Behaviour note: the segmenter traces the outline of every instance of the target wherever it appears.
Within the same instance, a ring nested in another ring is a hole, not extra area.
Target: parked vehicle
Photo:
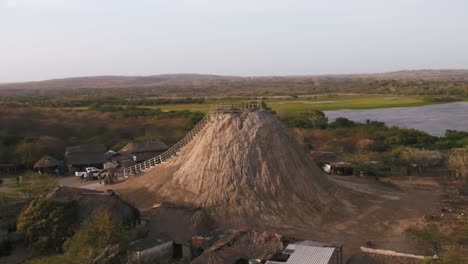
[[[325,163],[324,165],[323,163],[322,169],[323,171],[329,174],[331,173],[331,164],[329,163]]]
[[[83,171],[75,172],[75,176],[78,177],[84,178],[88,178],[88,177],[92,179],[98,178],[99,174],[101,171],[101,170],[94,167],[89,167],[85,168],[85,171]]]

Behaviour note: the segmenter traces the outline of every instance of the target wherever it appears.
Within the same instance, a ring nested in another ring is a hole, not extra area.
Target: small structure
[[[350,163],[340,162],[334,162],[332,163],[325,163],[322,167],[323,170],[328,173],[333,174],[345,176],[353,175],[354,171],[354,170],[351,164]]]
[[[61,172],[62,170],[63,165],[63,161],[60,161],[50,156],[46,155],[36,162],[33,167],[36,170],[40,173],[44,173],[49,174],[53,173],[57,174]]]
[[[290,244],[284,249],[282,253],[275,255],[272,259],[267,261],[266,264],[300,264],[304,263],[323,264],[342,264],[341,253],[340,249],[336,247],[323,246],[319,245],[311,245],[308,243],[297,243],[295,244]]]
[[[104,169],[115,168],[119,167],[123,168],[131,166],[136,164],[132,156],[128,155],[124,155],[118,152],[113,151],[109,149],[106,153],[106,155],[108,160],[104,165]]]
[[[391,167],[387,166],[384,164],[378,161],[368,161],[366,162],[361,164],[357,164],[356,168],[355,166],[356,174],[357,174],[361,176],[387,176],[391,175],[392,171]]]
[[[106,147],[102,144],[86,144],[84,145],[79,145],[66,148],[65,154],[65,158],[68,168],[70,172],[88,167],[94,167],[102,169],[104,164],[107,160],[106,151]]]
[[[229,234],[229,231],[225,231],[220,229],[215,229],[202,235],[192,237],[192,239],[183,245],[183,257],[189,258],[193,259],[199,256],[216,242]]]
[[[225,231],[217,230],[216,232],[212,232],[208,235],[192,238],[192,251],[204,250],[198,257],[198,254],[191,256],[194,258],[191,263],[194,264],[207,264],[230,263],[247,263],[249,259],[253,260],[260,259],[260,260],[269,259],[276,253],[280,251],[284,248],[280,235],[272,233],[241,230],[229,230]]]
[[[156,237],[149,237],[135,241],[131,243],[131,249],[128,254],[128,263],[142,264],[151,263],[155,263],[162,258],[167,258],[172,257],[174,250],[174,245],[173,241],[169,238],[163,235],[159,235]]]
[[[168,149],[167,145],[160,141],[145,141],[143,142],[132,142],[128,143],[125,147],[118,151],[119,154],[126,156],[132,156],[135,162],[142,162],[157,156],[161,154]]]
[[[121,198],[111,190],[105,191],[100,191],[78,188],[62,186],[59,186],[47,195],[47,198],[69,199],[77,202],[79,209],[79,218],[84,220],[89,219],[96,210],[107,209],[111,213],[113,218],[120,220],[123,223],[129,225],[135,225],[139,222],[140,214],[138,210]]]
[[[0,174],[6,174],[8,175],[13,173],[14,175],[15,173],[16,175],[18,166],[15,164],[0,164]]]

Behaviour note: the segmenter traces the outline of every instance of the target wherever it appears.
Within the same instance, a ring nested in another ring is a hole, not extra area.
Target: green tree
[[[113,259],[116,259],[120,253],[127,249],[129,245],[129,233],[125,226],[119,221],[112,217],[112,215],[109,210],[106,209],[95,211],[91,217],[91,219],[83,223],[73,236],[73,237],[66,242],[64,248],[65,252],[64,256],[69,261],[66,263],[107,263]]]
[[[325,113],[319,110],[311,110],[313,111],[306,112],[306,116],[307,120],[311,123],[312,127],[319,128],[326,128],[326,127],[328,124],[328,119],[325,114]]]
[[[341,127],[348,128],[354,127],[358,124],[355,122],[343,117],[338,117],[336,120],[331,123],[330,122],[330,127],[335,128],[343,128]]]
[[[27,168],[31,168],[34,163],[35,162],[40,158],[40,154],[35,143],[33,142],[24,142],[16,146],[16,154],[20,157],[21,161]]]
[[[63,254],[51,256],[46,256],[34,259],[28,262],[28,264],[60,264],[64,263],[71,264],[94,263],[97,264],[122,263],[122,259],[126,258],[123,254],[129,248],[130,232],[121,222],[112,217],[111,212],[107,209],[102,209],[94,212],[89,220],[84,221],[73,235],[63,244]]]
[[[30,202],[30,203],[23,211],[18,218],[17,223],[18,230],[24,234],[26,239],[26,243],[35,251],[42,254],[51,254],[61,252],[63,244],[72,233],[72,225],[75,223],[78,211],[76,202],[74,201],[63,199],[54,199],[40,198]]]

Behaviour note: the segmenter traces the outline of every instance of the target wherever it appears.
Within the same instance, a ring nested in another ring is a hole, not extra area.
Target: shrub
[[[35,252],[39,252],[42,254],[48,254],[57,253],[62,251],[62,246],[66,239],[72,235],[72,226],[76,220],[78,207],[75,201],[60,199],[51,199],[41,198],[32,201],[23,211],[18,218],[17,227],[20,232],[24,233],[26,238],[26,242]]]
[[[27,199],[33,199],[37,198],[53,189],[56,185],[54,179],[48,176],[44,175],[40,175],[32,172],[28,172],[23,176],[22,180],[11,184],[11,186],[9,186],[13,188],[13,193],[19,193]]]
[[[76,232],[64,245],[64,255],[67,260],[73,260],[77,263],[112,263],[111,260],[116,258],[118,254],[119,254],[128,248],[129,244],[129,233],[123,224],[119,221],[112,217],[112,215],[109,210],[104,209],[93,212],[91,219],[81,224],[80,228]]]
[[[467,177],[468,179],[468,149],[454,149],[449,152],[448,162],[449,168],[450,169],[455,172],[456,177],[459,178],[466,180]]]
[[[329,127],[334,128],[349,128],[354,127],[358,124],[355,122],[343,117],[340,117],[336,119],[336,120],[329,124]]]

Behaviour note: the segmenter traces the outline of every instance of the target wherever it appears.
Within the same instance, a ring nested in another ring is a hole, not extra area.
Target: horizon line
[[[279,78],[298,77],[309,77],[346,76],[350,76],[387,74],[407,72],[435,71],[468,71],[468,68],[422,68],[420,69],[406,69],[390,71],[368,72],[340,73],[309,74],[285,74],[257,75],[230,75],[228,74],[224,75],[220,74],[204,73],[162,73],[158,74],[138,75],[128,75],[124,74],[120,75],[115,74],[93,75],[72,76],[66,77],[61,77],[36,80],[20,81],[0,82],[0,85],[16,84],[33,83],[64,80],[73,79],[90,78],[109,77],[120,77],[125,78],[138,77],[176,76],[178,75],[183,76],[187,76],[191,75],[198,76],[229,77],[234,78],[262,78],[275,77]]]

